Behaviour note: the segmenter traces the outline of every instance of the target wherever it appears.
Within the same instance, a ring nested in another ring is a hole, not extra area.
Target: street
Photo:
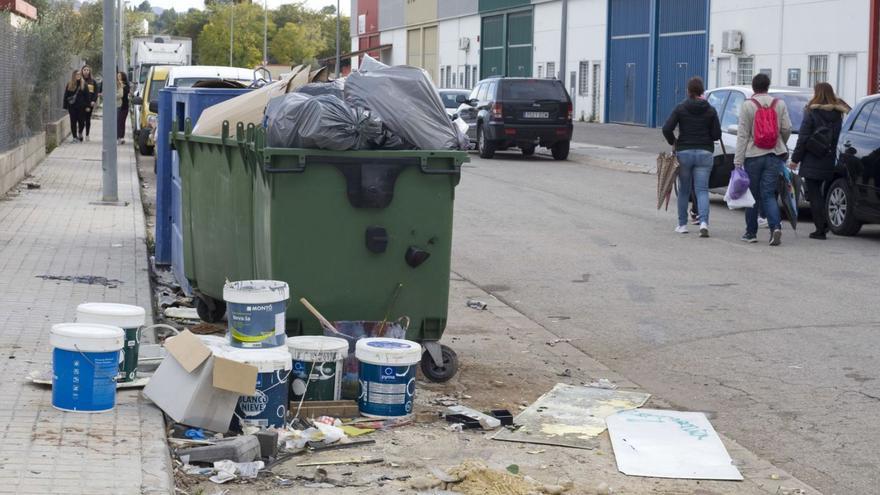
[[[715,429],[827,494],[875,494],[880,470],[880,427],[875,420],[880,393],[876,355],[880,314],[876,311],[880,229],[867,225],[857,238],[830,237],[824,242],[806,238],[813,225],[806,218],[796,236],[786,224],[780,248],[767,247],[768,231],[759,232],[759,245],[745,245],[739,239],[744,229],[743,212],[729,210],[717,199],[713,200],[709,239],[700,239],[692,227],[690,235],[675,234],[674,203],[668,211],[655,211],[656,176],[618,171],[540,157],[524,158],[517,152],[507,152],[485,161],[472,154],[456,193],[453,270],[562,338],[571,338],[574,346],[655,395],[683,409],[710,412]]]

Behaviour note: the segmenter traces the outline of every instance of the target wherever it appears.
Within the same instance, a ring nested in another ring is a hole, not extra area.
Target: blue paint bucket
[[[79,412],[100,412],[112,410],[115,406],[116,392],[116,378],[119,373],[120,352],[123,348],[125,333],[122,328],[106,325],[77,323],[54,324],[50,332],[50,343],[53,348],[53,371],[52,406],[60,410]]]
[[[422,348],[418,343],[402,339],[380,338],[366,338],[358,341],[356,347],[356,357],[359,361],[360,391],[358,402],[360,413],[365,417],[388,418],[406,416],[412,414],[416,384],[416,369],[422,355]]]
[[[239,397],[230,429],[238,430],[243,426],[254,426],[262,428],[274,427],[279,428],[284,427],[289,406],[289,379],[292,367],[292,357],[286,346],[267,349],[239,349],[227,345],[222,348],[210,346],[216,355],[232,360],[257,367],[256,395]]]
[[[287,304],[289,297],[289,288],[287,282],[264,280],[234,281],[224,285],[223,297],[227,304],[229,342],[233,347],[259,349],[283,346],[286,340],[285,325]]]

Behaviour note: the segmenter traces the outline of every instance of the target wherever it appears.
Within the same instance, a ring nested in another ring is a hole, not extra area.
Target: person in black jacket
[[[85,128],[85,140],[89,141],[91,122],[92,116],[95,110],[100,90],[99,85],[92,76],[91,68],[88,65],[84,65],[81,70],[82,77],[89,94],[89,104],[84,110],[82,116]]]
[[[799,175],[804,179],[812,215],[816,230],[809,235],[810,238],[824,240],[828,229],[825,213],[825,194],[828,182],[832,180],[836,157],[836,150],[844,116],[850,109],[848,105],[837,97],[831,85],[823,82],[816,85],[814,89],[814,96],[805,109],[796,146],[791,158],[790,168],[795,171],[799,170]]]
[[[689,193],[692,184],[695,191],[700,224],[700,237],[708,237],[709,207],[708,184],[713,165],[714,141],[721,139],[720,124],[716,110],[703,98],[704,86],[701,78],[695,76],[687,83],[688,99],[677,105],[662,128],[663,134],[669,144],[673,145],[679,162],[678,226],[675,230],[679,233],[689,233],[687,228]],[[673,133],[678,127],[678,137]]]
[[[89,98],[86,87],[80,72],[75,70],[72,73],[70,81],[66,84],[65,89],[63,103],[63,108],[67,110],[69,114],[70,120],[72,139],[74,143],[82,141],[82,134],[84,123],[82,117],[84,110],[89,103]]]
[[[117,140],[118,144],[125,144],[125,125],[129,110],[129,103],[130,87],[126,73],[121,71],[117,73],[117,79],[116,83],[117,87],[116,98],[117,120]]]

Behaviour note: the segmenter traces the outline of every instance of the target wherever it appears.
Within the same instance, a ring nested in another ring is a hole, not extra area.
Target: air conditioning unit
[[[732,53],[737,54],[743,52],[743,35],[742,31],[734,30],[728,30],[722,32],[722,53]]]
[[[468,51],[470,47],[470,38],[466,37],[463,37],[459,39],[459,49],[461,50]]]

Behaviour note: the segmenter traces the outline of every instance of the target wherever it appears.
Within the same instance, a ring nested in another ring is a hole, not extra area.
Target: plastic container
[[[320,336],[301,336],[289,338],[286,343],[292,357],[293,365],[290,383],[292,401],[300,401],[305,395],[304,401],[327,401],[340,400],[342,396],[342,381],[344,373],[344,362],[348,354],[349,342],[341,338]]]
[[[360,412],[365,417],[388,418],[406,416],[412,413],[416,388],[416,368],[421,359],[422,349],[418,343],[406,340],[385,338],[368,338],[357,341],[356,356],[360,363],[359,371],[361,387],[358,403]]]
[[[289,378],[292,366],[291,354],[285,346],[268,349],[241,349],[227,345],[221,348],[209,345],[215,355],[258,367],[256,388],[257,392],[255,396],[242,396],[237,403],[231,426],[232,430],[239,430],[241,426],[274,427],[280,428],[284,426],[289,405]]]
[[[124,344],[125,334],[122,328],[107,325],[80,323],[64,323],[55,325],[51,328],[49,340],[53,350],[52,406],[59,410],[79,412],[99,412],[110,411],[115,407],[116,391],[116,378],[119,372],[120,355]]]
[[[112,303],[84,303],[77,306],[76,321],[80,323],[91,323],[109,325],[122,328],[125,333],[125,340],[123,348],[124,355],[120,365],[120,373],[117,382],[133,382],[137,377],[141,331],[146,321],[146,313],[144,308],[137,306]]]
[[[287,303],[289,298],[289,287],[287,283],[273,280],[248,280],[227,283],[223,288],[223,297],[227,305],[229,342],[232,347],[249,348],[266,348],[284,346],[286,338],[285,329]]]

